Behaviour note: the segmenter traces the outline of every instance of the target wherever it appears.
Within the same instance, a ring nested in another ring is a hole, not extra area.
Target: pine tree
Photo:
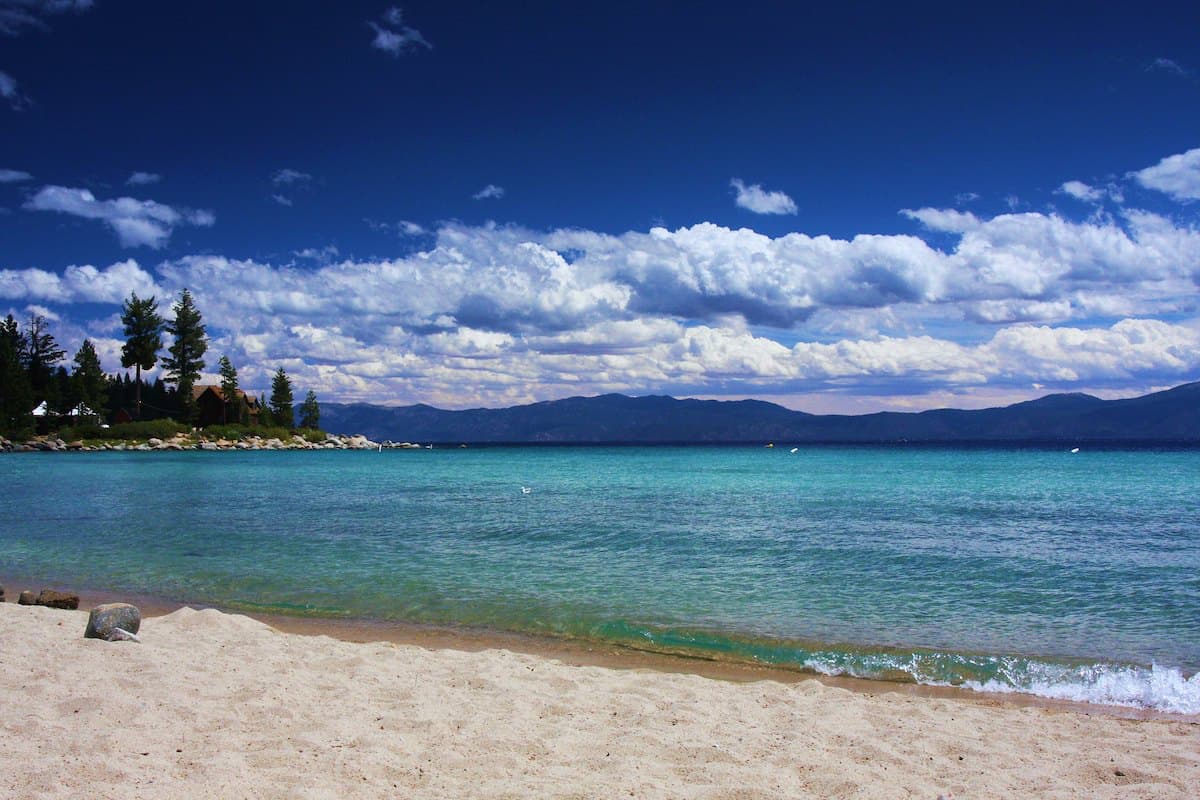
[[[222,355],[218,362],[221,379],[221,392],[223,400],[223,422],[227,423],[231,421],[241,423],[244,415],[244,403],[239,391],[237,370],[226,355]]]
[[[31,413],[34,403],[32,387],[22,361],[25,348],[25,340],[14,317],[10,313],[0,325],[0,432],[14,436],[33,430],[33,418]]]
[[[190,423],[196,419],[196,407],[192,389],[205,365],[203,358],[208,345],[205,327],[201,321],[201,315],[196,307],[189,291],[184,289],[177,303],[173,306],[174,320],[167,322],[164,329],[174,337],[174,342],[168,349],[169,355],[161,360],[168,383],[173,383],[176,388],[181,420]]]
[[[49,330],[49,323],[46,318],[36,314],[31,314],[29,324],[24,337],[24,350],[23,355],[24,365],[35,395],[41,395],[44,400],[48,395],[59,394],[53,384],[54,374],[54,366],[65,357],[65,352],[58,344]]]
[[[282,425],[291,430],[294,426],[293,397],[291,381],[281,366],[275,374],[272,381],[272,394],[270,400],[270,407],[272,416],[276,425]]]
[[[259,401],[259,407],[258,424],[264,427],[271,427],[275,425],[274,417],[272,416],[270,408],[266,404],[265,396],[260,392]]]
[[[86,406],[99,414],[103,414],[106,401],[108,379],[103,372],[96,351],[90,340],[85,339],[74,357],[76,367],[72,376],[73,390],[73,400]]]
[[[300,407],[300,427],[315,430],[319,429],[319,421],[320,411],[318,402],[315,393],[311,390],[309,390],[304,401]]]
[[[164,325],[164,320],[157,312],[157,304],[155,298],[139,299],[135,292],[123,305],[121,318],[127,340],[121,350],[121,365],[126,368],[136,367],[135,398],[135,414],[137,419],[141,419],[142,413],[141,390],[142,386],[141,373],[143,369],[152,369],[157,361],[159,351],[162,347],[161,333]]]

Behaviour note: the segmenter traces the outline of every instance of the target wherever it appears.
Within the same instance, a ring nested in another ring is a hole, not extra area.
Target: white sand
[[[737,684],[695,676],[565,665],[540,657],[495,650],[473,653],[388,644],[355,644],[320,636],[287,635],[246,617],[186,609],[143,622],[141,644],[83,640],[87,614],[5,603],[0,615],[0,797],[125,798],[443,797],[934,798],[947,792],[965,798],[1200,798],[1200,725],[1176,721],[1141,721],[966,700],[856,693],[814,682]]]

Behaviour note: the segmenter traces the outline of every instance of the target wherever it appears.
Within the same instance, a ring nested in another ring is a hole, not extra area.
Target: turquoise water
[[[368,452],[14,454],[0,458],[0,573],[243,609],[458,625],[612,641],[653,649],[773,663],[800,669],[1200,713],[1200,451],[818,447],[804,449],[616,447],[450,449]]]

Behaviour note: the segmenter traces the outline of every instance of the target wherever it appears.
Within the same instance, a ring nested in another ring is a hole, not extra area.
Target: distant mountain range
[[[813,415],[757,400],[727,401],[680,400],[665,396],[631,397],[617,394],[571,398],[499,409],[443,410],[426,405],[391,407],[367,404],[321,403],[321,427],[333,433],[362,433],[375,440],[445,443],[714,443],[751,442],[805,443],[936,442],[1096,441],[1185,442],[1200,443],[1200,381],[1139,397],[1108,401],[1084,394],[1055,394],[1005,407],[976,410],[939,409],[915,413],[885,412],[861,415]]]

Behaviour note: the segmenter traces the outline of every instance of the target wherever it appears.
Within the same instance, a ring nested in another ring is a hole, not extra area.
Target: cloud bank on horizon
[[[927,233],[952,237],[949,247],[935,247],[919,235],[859,235],[846,239],[791,233],[776,237],[704,222],[672,231],[661,227],[612,235],[578,228],[538,232],[517,226],[442,224],[429,247],[392,259],[336,261],[312,268],[208,254],[168,259],[150,267],[130,258],[105,266],[71,265],[61,273],[36,268],[0,270],[0,299],[65,308],[74,304],[117,305],[132,292],[168,300],[188,286],[214,334],[214,352],[227,352],[258,381],[279,365],[329,398],[421,400],[451,406],[506,404],[575,393],[668,391],[684,394],[776,395],[821,390],[904,386],[911,394],[990,387],[1164,385],[1191,379],[1200,371],[1200,325],[1195,291],[1200,284],[1200,229],[1133,206],[1075,221],[1054,212],[1006,213],[987,218],[949,207],[901,210]],[[80,190],[45,187],[29,207],[71,212],[108,223],[123,241],[155,246],[183,216],[159,204],[96,200]],[[1186,200],[1200,173],[1200,148],[1130,174],[1139,184]],[[111,361],[120,346],[110,317],[84,325]],[[927,333],[949,321],[974,325],[973,341]],[[1070,195],[1089,202],[1098,198],[1081,190]],[[785,345],[782,331],[801,339]]]
[[[712,397],[760,397],[815,411],[986,405],[1067,389],[1125,396],[1200,378],[1200,146],[1136,162],[1107,164],[1103,175],[1045,175],[1049,190],[1029,186],[991,213],[980,210],[981,193],[959,192],[953,204],[899,203],[894,230],[833,235],[809,230],[800,209],[819,204],[800,187],[755,169],[711,188],[743,227],[707,214],[686,223],[614,230],[598,224],[537,226],[528,223],[371,216],[360,224],[393,242],[383,255],[358,255],[329,241],[314,245],[301,234],[321,213],[295,218],[296,241],[285,252],[247,255],[235,244],[179,242],[192,233],[240,225],[211,192],[192,204],[176,191],[180,170],[147,159],[117,170],[107,187],[14,160],[0,171],[9,205],[4,224],[54,216],[84,233],[102,232],[120,256],[80,263],[16,265],[0,253],[0,311],[49,316],[61,341],[73,350],[85,336],[93,340],[107,370],[119,369],[119,305],[131,293],[157,297],[164,313],[183,287],[191,291],[209,329],[212,374],[218,354],[230,355],[248,388],[265,389],[278,366],[326,401],[425,402],[444,407],[492,406],[607,392]],[[301,215],[320,203],[331,168],[286,153],[256,171],[263,215]],[[398,57],[433,47],[394,6],[366,23],[375,34],[376,66],[401,69],[417,61]],[[467,172],[446,194],[478,207],[521,214],[530,191],[506,193],[511,173]],[[0,16],[12,36],[47,31],[48,7],[17,5],[26,18]],[[1149,72],[1186,80],[1188,71],[1164,57]],[[88,10],[82,1],[54,10]]]

